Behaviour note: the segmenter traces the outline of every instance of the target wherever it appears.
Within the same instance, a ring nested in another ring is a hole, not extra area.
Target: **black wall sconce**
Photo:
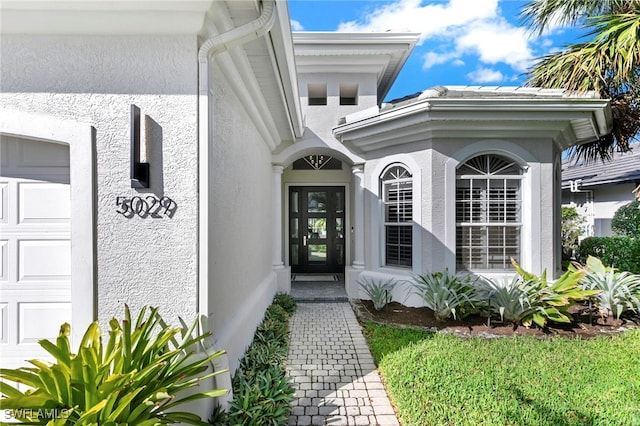
[[[130,170],[131,188],[149,188],[149,176],[150,167],[149,163],[140,162],[141,154],[141,116],[139,107],[132,104],[130,113],[131,117],[130,128]]]

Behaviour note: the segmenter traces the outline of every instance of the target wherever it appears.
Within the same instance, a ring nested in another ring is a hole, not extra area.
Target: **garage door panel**
[[[66,322],[71,323],[71,303],[18,303],[19,321],[18,344],[32,343],[36,343],[41,339],[54,339],[58,336],[61,324]]]
[[[0,303],[0,344],[8,343],[8,319],[9,303]]]
[[[18,183],[19,201],[19,224],[44,223],[68,223],[70,220],[70,185],[46,183]]]
[[[0,283],[4,283],[8,282],[8,273],[9,269],[8,264],[8,252],[9,252],[8,248],[9,240],[0,240]]]
[[[8,223],[8,199],[9,185],[7,181],[0,181],[0,224],[4,224]]]
[[[26,281],[53,280],[70,280],[71,276],[71,245],[69,240],[18,240],[18,247],[19,258],[18,267],[18,278],[19,282]]]

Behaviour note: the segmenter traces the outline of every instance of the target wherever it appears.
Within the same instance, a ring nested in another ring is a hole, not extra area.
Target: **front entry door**
[[[290,263],[293,273],[343,273],[345,257],[345,212],[344,187],[290,187],[289,196],[289,212],[290,224],[289,243]]]

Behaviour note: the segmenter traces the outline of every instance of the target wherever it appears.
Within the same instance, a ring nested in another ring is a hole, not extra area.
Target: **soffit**
[[[197,33],[202,27],[206,12],[211,6],[213,0],[169,0],[165,1],[145,0],[125,0],[117,1],[99,0],[87,1],[83,0],[47,1],[3,0],[0,4],[0,32],[4,34],[53,34],[68,35],[79,34],[96,35],[107,34],[111,35],[150,34],[186,34]]]
[[[419,34],[411,33],[348,33],[326,32],[294,32],[293,37],[298,74],[309,73],[373,73],[377,76],[378,86],[378,99],[381,101],[390,89],[418,39]]]
[[[334,135],[344,143],[362,153],[374,151],[382,148],[401,145],[431,138],[448,139],[478,139],[482,138],[529,139],[552,139],[561,150],[580,143],[592,141],[610,129],[610,118],[607,120],[608,101],[599,99],[569,99],[565,98],[533,99],[467,99],[425,98],[355,121],[346,123],[334,128]]]

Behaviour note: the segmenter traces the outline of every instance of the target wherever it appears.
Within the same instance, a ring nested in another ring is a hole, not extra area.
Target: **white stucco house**
[[[633,151],[625,153],[614,152],[610,161],[590,163],[579,161],[567,160],[563,161],[562,182],[562,205],[575,207],[585,220],[584,225],[583,237],[595,236],[600,237],[614,235],[611,226],[611,222],[617,210],[621,207],[636,199],[640,185],[640,151],[637,143],[631,145]]]
[[[37,354],[36,340],[56,336],[60,322],[71,321],[76,341],[90,321],[121,316],[124,302],[137,309],[144,305],[158,306],[165,319],[207,314],[218,346],[227,350],[233,370],[276,291],[289,291],[291,273],[343,272],[349,297],[358,297],[359,276],[407,278],[426,271],[461,270],[500,275],[510,271],[509,258],[515,256],[526,269],[556,275],[560,272],[561,151],[572,145],[590,141],[610,131],[611,115],[607,99],[534,88],[437,86],[396,101],[382,102],[419,37],[412,33],[291,33],[286,1],[205,1],[52,2],[2,1],[0,124],[2,170],[0,174],[2,254],[0,311],[2,363],[7,365]]]

